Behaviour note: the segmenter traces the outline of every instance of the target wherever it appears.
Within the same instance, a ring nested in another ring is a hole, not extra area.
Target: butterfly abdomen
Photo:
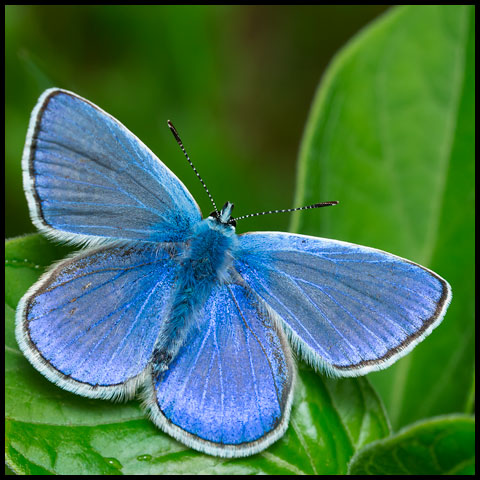
[[[223,283],[228,277],[228,271],[231,265],[235,251],[237,240],[233,228],[225,226],[211,219],[206,219],[199,223],[192,235],[188,240],[186,249],[179,259],[180,266],[172,303],[168,316],[164,319],[153,356],[154,369],[158,371],[166,370],[184,343],[190,331],[197,325],[202,328],[202,319],[197,319],[196,314],[204,304],[216,283]]]

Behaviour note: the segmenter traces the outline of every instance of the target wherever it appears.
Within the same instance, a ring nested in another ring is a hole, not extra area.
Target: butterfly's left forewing
[[[321,238],[275,232],[259,232],[241,235],[235,267],[246,282],[281,320],[291,340],[308,362],[337,376],[355,376],[385,368],[412,349],[441,322],[451,299],[450,284],[433,272],[412,262],[376,249]]]
[[[217,285],[198,315],[198,329],[194,329],[184,345],[166,371],[153,376],[145,394],[145,403],[154,422],[162,429],[188,446],[209,454],[225,457],[237,457],[250,455],[259,452],[281,437],[287,428],[293,390],[294,368],[290,350],[284,334],[272,320],[257,297],[244,284]]]
[[[55,88],[44,91],[32,113],[22,160],[24,185],[32,218],[37,228],[56,239],[77,243],[87,243],[92,245],[114,241],[171,242],[183,241],[193,225],[201,220],[201,213],[194,199],[178,178],[133,134],[117,120],[90,102],[71,92]]]

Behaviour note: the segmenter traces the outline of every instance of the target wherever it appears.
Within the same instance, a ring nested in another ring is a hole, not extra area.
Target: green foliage
[[[414,351],[389,369],[369,376],[383,398],[395,429],[426,417],[454,412],[472,413],[474,402],[474,288],[474,6],[416,6],[395,8],[355,37],[336,57],[321,82],[305,130],[299,158],[296,205],[339,199],[339,206],[294,215],[292,230],[375,247],[406,257],[435,270],[452,284],[453,300],[443,324]],[[290,426],[283,438],[262,453],[245,459],[225,460],[191,451],[155,428],[145,417],[137,400],[122,404],[83,398],[64,391],[44,379],[20,353],[14,337],[14,312],[19,299],[53,261],[63,259],[72,249],[52,245],[39,235],[13,239],[6,244],[6,459],[15,474],[345,474],[351,457],[350,473],[473,473],[473,419],[454,415],[420,422],[392,436],[382,403],[366,378],[329,380],[300,365]],[[272,163],[255,161],[243,139],[258,134],[254,118],[244,136],[233,133],[239,122],[223,122],[225,130],[220,136],[214,126],[232,108],[232,93],[215,73],[227,69],[239,77],[238,93],[246,87],[236,56],[222,69],[207,52],[229,47],[217,26],[230,25],[240,9],[195,7],[154,9],[116,8],[81,9],[60,9],[63,21],[76,11],[79,17],[69,23],[55,22],[53,7],[37,10],[9,7],[6,26],[7,66],[12,59],[8,46],[17,42],[15,24],[32,24],[31,46],[40,34],[31,12],[41,13],[44,30],[49,24],[57,38],[79,38],[72,56],[89,58],[77,89],[75,80],[61,82],[54,66],[63,59],[62,78],[73,79],[77,70],[65,60],[71,52],[62,50],[62,44],[43,42],[45,54],[41,59],[28,49],[16,52],[37,86],[24,85],[23,72],[11,68],[6,83],[16,80],[21,87],[14,92],[25,104],[24,111],[16,110],[8,94],[6,113],[10,125],[22,125],[7,136],[7,158],[17,157],[11,171],[16,173],[29,111],[42,88],[55,85],[77,91],[124,121],[149,146],[161,145],[168,158],[180,158],[169,132],[159,126],[179,104],[181,122],[194,137],[185,144],[198,146],[198,157],[209,160],[201,176],[216,179],[221,198],[233,200],[227,189],[249,185],[238,192],[246,207],[237,213],[283,206],[290,174],[286,169],[281,180],[271,171],[281,167],[284,132],[272,130],[280,150],[270,151]],[[178,161],[173,169],[198,200],[204,195],[187,166]],[[92,18],[105,30],[103,42],[97,39],[84,51],[85,25],[92,31]],[[142,50],[149,43],[162,60],[150,66],[157,73],[149,75],[140,58],[155,58]],[[210,91],[220,91],[225,98],[225,110],[209,112]],[[124,99],[139,71],[143,85],[134,85],[136,113]],[[248,228],[280,229],[272,214],[261,227],[249,223]],[[17,173],[9,188],[23,196]],[[110,80],[99,89],[93,83],[103,75]],[[259,205],[255,190],[273,201]],[[178,35],[177,25],[187,26],[191,36]],[[105,61],[116,62],[117,71],[102,69]],[[239,170],[223,170],[228,157]],[[108,101],[102,103],[86,92],[91,90]],[[178,67],[188,63],[188,73]],[[84,81],[93,72],[91,85]],[[278,117],[273,106],[272,121]]]
[[[412,352],[388,369],[369,376],[384,400],[394,429],[428,416],[454,412],[463,412],[471,391],[472,373],[474,366],[474,23],[474,6],[414,6],[398,8],[363,32],[340,53],[330,67],[316,95],[301,147],[296,205],[339,199],[339,206],[312,213],[308,211],[297,213],[292,226],[294,231],[338,239],[381,249],[415,261],[437,272],[450,282],[453,292],[453,299],[443,324]]]
[[[374,442],[358,451],[352,459],[349,466],[349,473],[355,475],[475,475],[475,423],[473,417],[451,415],[443,417],[429,419],[404,429],[397,434],[385,439]]]

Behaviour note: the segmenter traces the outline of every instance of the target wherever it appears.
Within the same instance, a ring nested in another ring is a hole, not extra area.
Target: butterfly
[[[292,350],[318,370],[340,377],[357,376],[388,367],[422,341],[442,320],[451,299],[451,288],[443,278],[425,267],[383,251],[334,240],[281,232],[256,232],[236,235],[236,221],[255,214],[234,218],[230,201],[219,210],[187,154],[171,121],[168,125],[211,199],[215,210],[205,218],[187,188],[142,142],[114,118],[94,104],[69,91],[55,88],[44,91],[32,113],[22,160],[24,186],[33,222],[41,232],[53,239],[88,247],[51,267],[22,297],[16,313],[16,339],[25,356],[40,373],[63,389],[94,399],[128,399],[139,393],[149,417],[163,431],[195,450],[222,457],[242,457],[260,452],[280,438],[288,427],[296,374]],[[339,202],[326,202],[301,208],[329,206]]]

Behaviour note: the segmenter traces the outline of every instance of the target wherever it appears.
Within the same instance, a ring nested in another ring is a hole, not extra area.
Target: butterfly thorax
[[[178,259],[177,285],[172,297],[172,303],[167,317],[162,320],[162,325],[155,349],[153,364],[158,371],[166,370],[184,343],[192,329],[198,327],[196,320],[196,315],[203,306],[215,284],[227,281],[238,241],[233,227],[209,216],[197,224],[185,245],[185,249]]]
[[[186,241],[186,248],[183,253],[180,263],[185,273],[193,276],[196,282],[205,280],[210,281],[223,280],[231,264],[233,255],[238,241],[233,227],[226,225],[215,219],[210,217],[198,223],[189,239]]]

